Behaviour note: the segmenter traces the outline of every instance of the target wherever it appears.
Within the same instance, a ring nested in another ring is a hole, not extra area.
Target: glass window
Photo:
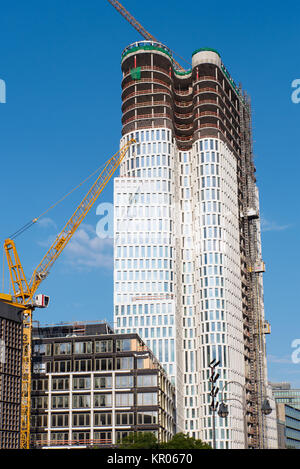
[[[69,388],[69,378],[63,377],[58,377],[56,378],[52,378],[52,390],[68,390]]]
[[[134,421],[133,417],[133,413],[116,413],[116,424],[119,425],[133,425]]]
[[[126,393],[118,394],[118,392],[115,396],[116,403],[115,401],[116,406],[132,406],[133,404],[133,393]]]
[[[36,363],[34,363],[33,366],[33,373],[46,373],[46,363],[40,362]]]
[[[137,396],[137,405],[142,405],[140,406],[147,405],[157,405],[157,393],[138,393]]]
[[[105,389],[103,388],[110,389],[112,386],[112,377],[110,376],[95,376],[94,381],[94,385],[95,389]]]
[[[73,377],[73,389],[90,389],[91,387],[91,380],[90,376],[86,377]]]
[[[101,341],[96,341],[95,344],[95,353],[99,353],[112,352],[112,345],[113,341],[111,340],[103,340]]]
[[[94,406],[97,407],[110,407],[112,404],[112,398],[111,394],[101,394],[95,393],[94,396]]]
[[[89,408],[91,404],[91,398],[90,394],[74,394],[73,397],[73,407],[76,408]]]
[[[113,368],[113,359],[109,358],[110,359],[96,359],[95,362],[95,370],[104,371],[112,370]]]
[[[55,343],[54,346],[54,355],[60,355],[71,354],[71,342],[66,342],[68,343]]]
[[[117,366],[115,367],[118,369],[133,369],[133,357],[125,357],[121,358],[117,358],[116,363]]]
[[[75,342],[74,345],[74,353],[79,354],[93,353],[92,352],[92,342]]]
[[[158,415],[156,411],[150,411],[148,412],[138,413],[138,424],[156,424],[158,421]]]
[[[67,441],[69,438],[68,433],[61,433],[55,432],[51,432],[51,440],[58,441]]]
[[[111,432],[99,432],[95,431],[94,434],[94,440],[96,440],[100,443],[105,444],[111,444],[112,439],[112,435]]]
[[[123,339],[121,340],[116,340],[116,351],[130,351],[131,349],[131,340],[129,339]]]
[[[94,425],[97,426],[106,426],[111,425],[112,421],[112,415],[111,413],[107,413],[101,412],[102,413],[97,412],[95,413],[94,414]]]
[[[145,366],[145,360],[148,360],[148,357],[147,359],[143,358],[137,358],[137,369],[143,369]]]
[[[53,364],[53,369],[52,371],[60,373],[69,372],[71,371],[71,362],[69,361],[55,361]],[[51,365],[49,361],[49,369],[51,368],[50,365]],[[51,372],[49,371],[47,370],[47,372]]]
[[[157,386],[157,376],[156,374],[152,374],[150,375],[138,375],[137,378],[137,386],[142,387],[148,387]]]
[[[43,355],[47,354],[46,353],[46,344],[35,344],[33,350],[34,354]]]
[[[52,414],[51,417],[51,423],[52,427],[68,427],[69,423],[69,415],[67,414],[60,413],[58,414]]]
[[[73,426],[81,426],[79,427],[85,426],[89,426],[90,424],[90,414],[88,413],[73,413]]]
[[[74,371],[78,372],[85,371],[91,371],[91,360],[75,360],[74,365],[75,363],[75,367]]]
[[[55,408],[68,408],[69,406],[69,396],[67,395],[52,395],[52,407]]]
[[[116,388],[129,388],[133,387],[133,376],[131,375],[119,375],[121,376],[116,376]]]

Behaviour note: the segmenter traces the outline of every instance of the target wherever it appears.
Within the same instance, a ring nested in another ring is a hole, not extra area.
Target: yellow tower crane
[[[42,295],[34,296],[41,283],[47,276],[51,267],[62,252],[89,211],[121,163],[127,152],[131,144],[135,142],[135,139],[131,139],[113,156],[106,162],[104,167],[94,183],[82,201],[64,227],[58,235],[38,266],[34,271],[29,282],[26,279],[23,268],[18,255],[14,241],[11,239],[5,239],[4,248],[7,259],[13,291],[12,295],[0,294],[0,300],[11,305],[18,307],[23,310],[23,326],[22,359],[21,402],[20,443],[20,449],[29,449],[30,443],[30,421],[31,399],[31,348],[32,326],[32,313],[35,308],[44,308],[48,306],[49,301],[49,297]]]

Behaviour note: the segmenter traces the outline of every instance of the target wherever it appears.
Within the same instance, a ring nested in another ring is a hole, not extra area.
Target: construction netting
[[[131,69],[130,72],[132,79],[136,80],[140,80],[141,78],[141,67],[138,67]]]

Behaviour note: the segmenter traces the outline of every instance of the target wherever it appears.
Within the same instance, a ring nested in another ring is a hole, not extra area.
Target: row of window
[[[127,165],[127,169],[147,168],[157,166],[170,167],[170,157],[166,153],[170,154],[170,144],[165,143],[161,144],[159,141],[158,144],[154,143],[153,144],[149,143],[146,148],[146,144],[138,145],[132,145],[130,153],[128,156],[127,162],[130,162],[129,158],[131,157],[131,166]],[[151,153],[157,153],[154,155]],[[147,155],[145,156],[139,156],[141,155]]]
[[[116,280],[127,280],[131,281],[136,280],[165,280],[169,281],[169,280],[173,281],[173,272],[168,270],[140,270],[132,271],[123,270],[125,271],[116,270],[115,273]]]
[[[33,367],[33,373],[51,373],[80,372],[98,371],[123,370],[141,369],[149,367],[149,362],[145,363],[145,358],[136,358],[136,366],[134,366],[134,357],[123,357],[114,359],[113,358],[93,359],[95,360],[90,359],[74,360],[75,361],[67,360],[62,360],[51,362],[34,362]]]
[[[171,327],[162,327],[150,328],[146,327],[143,330],[143,337],[147,338],[150,337],[160,338],[173,337],[174,335],[174,329]],[[117,327],[143,327],[148,325],[146,324],[143,317],[134,316],[136,317],[127,317],[117,318]]]
[[[73,353],[76,354],[85,354],[114,352],[120,352],[134,350],[136,349],[136,341],[129,339],[117,339],[115,342],[115,350],[113,350],[113,340],[106,339],[108,340],[94,341],[71,342],[55,343],[53,344],[49,343],[35,344],[33,348],[34,352],[39,355],[44,355],[48,356],[55,355],[69,355]]]
[[[172,220],[166,219],[155,219],[157,218],[149,219],[142,219],[134,218],[130,219],[126,217],[120,220],[115,220],[115,227],[118,232],[128,232],[126,231],[134,232],[139,232],[143,233],[151,231],[154,232],[160,231],[165,233],[164,234],[160,233],[160,234],[156,239],[168,239],[172,230]],[[127,257],[131,257],[130,255]]]
[[[197,177],[202,176],[208,176],[219,175],[219,165],[217,164],[204,164],[197,167]]]
[[[92,385],[92,380],[91,376],[73,376],[73,390],[90,390]],[[93,389],[112,389],[113,380],[112,376],[94,376],[93,381]],[[136,380],[136,387],[153,387],[157,386],[157,374],[153,375],[137,375]],[[130,388],[134,387],[134,379],[133,375],[117,375],[115,378],[114,388]],[[70,389],[70,377],[59,377],[57,378],[52,378],[51,382],[53,391],[68,390]],[[48,390],[48,380],[45,379],[41,380],[32,380],[32,391]]]
[[[199,194],[201,194],[201,201],[210,200],[217,200],[217,201],[221,200],[221,198],[220,189],[208,188],[206,189],[201,189],[203,190],[199,191]]]
[[[214,139],[203,139],[201,140],[196,142],[196,148],[197,152],[199,152],[207,150],[214,150],[218,151],[219,149],[219,144],[218,140]]]
[[[175,317],[169,315],[167,316],[160,316],[160,314],[172,313],[173,307],[172,303],[159,303],[155,304],[151,303],[152,304],[126,305],[115,305],[115,314],[118,315],[131,315],[142,314],[140,315],[154,314],[158,315],[158,325],[162,324],[162,322],[167,325],[167,318],[173,318]],[[174,322],[170,322],[171,325]],[[169,321],[173,321],[172,319]]]
[[[170,292],[171,294],[173,291],[173,283],[165,282],[115,282],[114,286],[114,290],[116,293],[123,292],[133,292],[160,293],[164,292],[166,293]]]
[[[171,217],[171,207],[164,205],[163,206],[157,205],[154,206],[150,205],[132,205],[128,206],[124,205],[115,205],[114,210],[114,214],[115,218],[120,218],[124,219],[141,217],[148,217],[157,218],[162,217],[166,218]],[[150,193],[149,196],[150,198]]]
[[[148,329],[147,326],[150,326],[150,318],[148,315],[145,322],[145,316],[131,316],[129,317],[125,316],[123,317],[117,317],[117,327],[142,327],[146,326],[146,329],[143,330],[143,337],[158,337],[156,338],[165,337],[170,337],[174,336],[174,331],[173,327],[159,327]],[[152,325],[156,325],[156,316],[153,316],[152,321]]]
[[[162,324],[160,320],[158,323],[157,319],[161,319],[161,316],[158,317],[154,315],[153,317],[147,316],[131,316],[117,317],[117,328],[122,324],[123,328],[127,323],[130,327],[133,326],[142,326],[142,327],[156,326]],[[173,335],[173,327],[159,327],[155,330],[157,330],[157,337],[165,337]],[[174,324],[174,316],[170,316],[170,324]],[[168,319],[167,315],[165,318]]]
[[[116,257],[126,258],[127,257],[131,258],[136,257],[141,257],[145,258],[146,257],[153,259],[158,257],[165,258],[173,258],[173,248],[170,246],[141,246],[135,245],[137,246],[116,246]]]
[[[151,194],[151,199],[149,194],[137,193],[135,197],[135,204],[149,204],[172,205],[172,196],[167,193],[155,193]],[[126,193],[122,194],[123,193],[115,193],[115,204],[119,204],[127,205],[131,204],[130,194]]]
[[[150,168],[146,168],[134,170],[130,170],[129,166],[129,160],[127,160],[127,170],[129,174],[128,175],[132,177],[143,178],[141,179],[160,178],[158,179],[164,178],[168,178],[170,181],[172,175],[170,170],[165,167],[166,168],[158,167]]]
[[[133,269],[150,269],[148,268],[157,269],[172,269],[173,264],[172,260],[164,259],[153,259],[147,258],[149,259],[115,259],[115,269],[120,269],[124,270]]]
[[[201,262],[205,265],[212,264],[217,264],[222,265],[223,263],[223,254],[221,253],[206,253],[202,256],[198,256],[200,257],[200,264]]]
[[[212,298],[214,299],[205,300],[201,301],[199,306],[201,310],[205,310],[220,309],[220,308],[225,309],[225,300],[216,299]],[[205,311],[205,315],[207,315],[207,311]],[[202,311],[201,314],[202,315],[203,315]]]
[[[52,413],[49,417],[51,423],[51,427],[69,427],[69,421],[71,421],[73,427],[79,426],[79,427],[91,425],[91,413],[77,413],[73,412],[71,417],[68,412],[67,414],[62,413],[56,414]],[[136,424],[141,425],[158,424],[158,411],[149,411],[147,412],[138,412],[136,418]],[[112,413],[98,412],[94,412],[94,426],[112,426]],[[116,412],[115,415],[115,425],[121,426],[122,425],[134,425],[134,413]],[[47,427],[48,415],[32,415],[32,427],[35,428]]]
[[[166,140],[171,142],[172,138],[171,131],[166,129],[151,129],[147,130],[143,130],[134,132],[136,133],[127,134],[124,139],[127,143],[128,141],[134,138],[137,142],[147,142],[155,140],[157,141],[161,140],[165,141]]]
[[[136,405],[141,406],[150,406],[158,404],[158,392],[139,392],[136,394],[132,393],[115,393],[115,398],[114,407],[123,407]],[[91,394],[72,394],[72,409],[85,408],[91,408],[92,398]],[[51,408],[56,409],[68,409],[70,406],[70,398],[69,394],[63,395],[59,394],[51,395]],[[112,407],[112,393],[107,393],[103,394],[99,393],[93,393],[93,408],[104,407]],[[48,396],[39,396],[37,397],[32,397],[32,409],[48,409]]]
[[[47,433],[40,433],[32,435],[32,440],[33,444],[39,445],[56,444],[64,444],[68,442],[70,438],[68,432],[51,432],[50,441],[48,443],[48,437]],[[93,435],[93,441],[99,444],[107,445],[111,444],[112,440],[112,431],[106,431],[100,432],[98,431],[94,431]],[[86,431],[74,432],[73,430],[72,435],[72,442],[76,441],[76,444],[85,444],[89,443],[91,437],[91,433]],[[128,431],[115,431],[116,442],[120,442],[123,438],[127,437],[130,432]],[[153,433],[158,434],[158,432],[152,431],[150,432]]]

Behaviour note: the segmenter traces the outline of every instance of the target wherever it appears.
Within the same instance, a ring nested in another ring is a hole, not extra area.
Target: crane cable
[[[58,205],[76,190],[80,187],[104,167],[106,163],[104,164],[103,164],[92,173],[84,180],[74,188],[71,190],[61,198],[55,203],[51,205],[48,209],[43,212],[37,217],[33,219],[27,223],[10,236],[10,239],[14,239],[20,235],[28,229],[37,222],[40,218],[46,214]]]

